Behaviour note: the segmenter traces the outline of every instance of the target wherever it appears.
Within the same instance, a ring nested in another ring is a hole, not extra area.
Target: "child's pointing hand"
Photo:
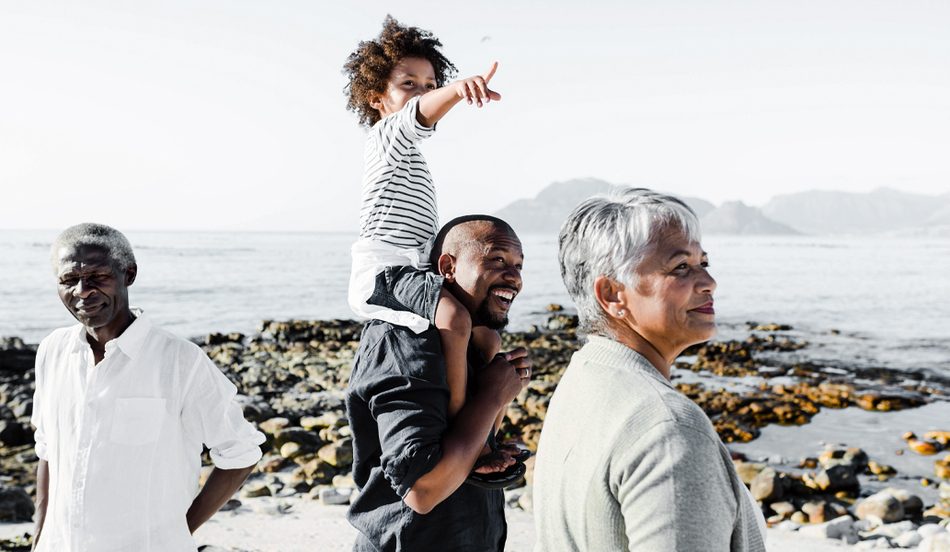
[[[466,100],[468,104],[476,103],[478,107],[482,107],[484,103],[487,103],[492,100],[498,101],[502,98],[500,94],[488,88],[488,84],[495,73],[499,63],[495,61],[487,73],[457,81],[453,85],[459,97]]]

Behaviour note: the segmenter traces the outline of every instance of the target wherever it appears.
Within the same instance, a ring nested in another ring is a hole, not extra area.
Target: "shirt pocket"
[[[110,438],[112,442],[128,445],[143,445],[157,441],[165,416],[166,398],[120,398],[116,401]]]

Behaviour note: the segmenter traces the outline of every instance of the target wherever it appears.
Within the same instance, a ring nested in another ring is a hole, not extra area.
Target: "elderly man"
[[[131,245],[119,231],[99,224],[82,224],[65,229],[52,246],[51,257],[61,300],[78,324],[56,330],[41,342],[37,355],[33,420],[39,464],[37,478],[37,520],[33,549],[52,552],[165,551],[196,551],[191,533],[219,509],[244,481],[261,456],[262,434],[246,421],[235,399],[236,389],[198,347],[151,324],[141,311],[129,307],[128,288],[136,280],[137,268]],[[215,468],[201,491],[197,493],[203,443],[210,449]]]
[[[496,414],[516,396],[528,379],[530,370],[524,349],[499,354],[486,364],[474,350],[469,351],[469,391],[464,405],[449,425],[447,413],[449,395],[439,333],[434,326],[419,334],[384,321],[372,320],[363,329],[347,393],[347,407],[354,438],[354,478],[361,491],[348,512],[349,521],[360,531],[354,551],[440,550],[502,551],[506,536],[503,490],[464,484],[493,427]],[[441,231],[433,248],[432,265],[444,278],[444,285],[471,314],[473,324],[499,329],[505,325],[511,297],[520,290],[523,255],[520,242],[508,224],[496,218],[479,215],[452,220]]]

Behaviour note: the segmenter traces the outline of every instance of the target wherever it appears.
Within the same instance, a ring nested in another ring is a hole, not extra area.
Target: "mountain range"
[[[950,194],[936,195],[914,194],[888,188],[882,188],[866,193],[837,192],[816,190],[776,196],[760,208],[737,201],[726,202],[718,206],[704,199],[675,195],[689,205],[699,216],[704,234],[759,235],[782,235],[805,234],[828,235],[881,233],[950,235]],[[587,178],[551,183],[533,198],[516,200],[495,213],[499,217],[513,222],[518,231],[529,233],[556,233],[573,208],[586,198],[605,193],[618,186],[599,179]]]

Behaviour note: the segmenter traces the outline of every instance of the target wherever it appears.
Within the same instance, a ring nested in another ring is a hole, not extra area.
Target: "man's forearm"
[[[186,518],[189,530],[191,534],[215,514],[230,498],[240,487],[253,470],[255,466],[250,466],[245,468],[227,469],[214,468],[204,486],[194,500],[187,513]]]
[[[36,494],[35,523],[32,549],[36,550],[44,524],[48,504],[49,474],[48,461],[40,459],[37,466],[36,483]]]
[[[481,451],[492,428],[500,408],[497,399],[489,394],[481,393],[469,400],[457,414],[453,426],[444,434],[442,442],[442,457],[433,469],[418,479],[404,498],[405,503],[416,512],[425,514],[448,497],[465,481]]]

